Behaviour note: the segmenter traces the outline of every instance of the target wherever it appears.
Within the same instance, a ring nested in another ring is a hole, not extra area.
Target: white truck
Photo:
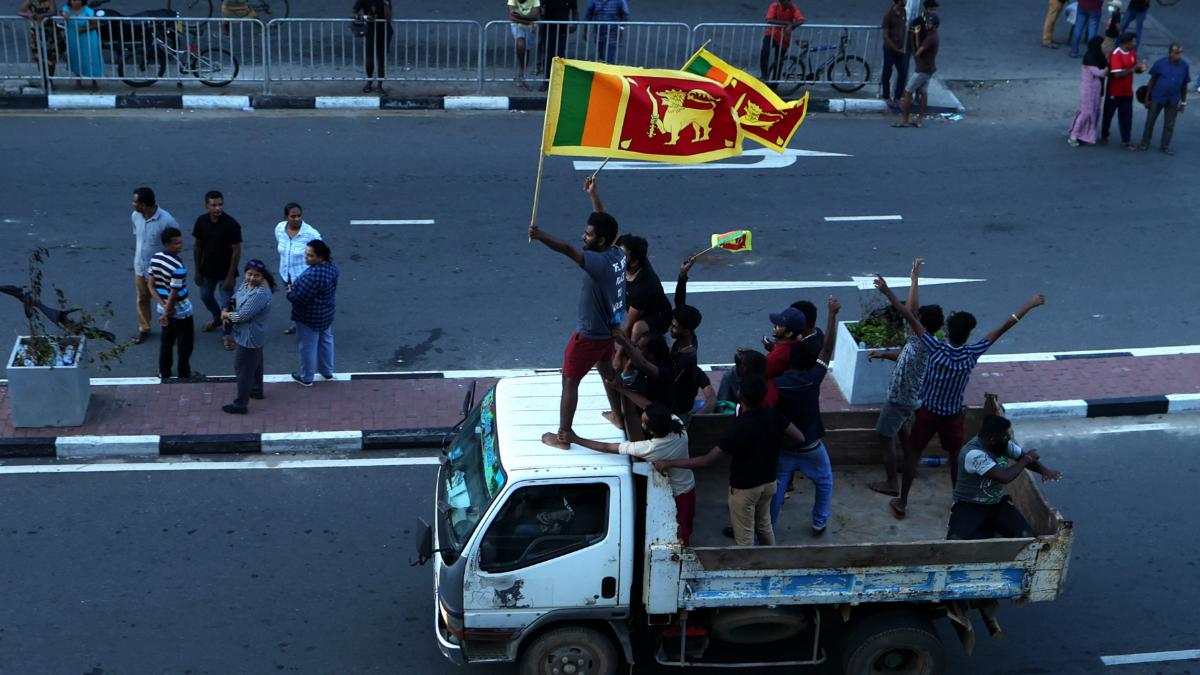
[[[442,653],[455,664],[518,663],[521,675],[616,674],[621,663],[657,662],[677,666],[792,666],[837,661],[845,673],[942,673],[945,653],[932,621],[949,619],[968,651],[974,643],[972,611],[977,609],[992,636],[1001,632],[994,612],[1000,600],[1050,602],[1063,590],[1071,548],[1073,526],[1048,504],[1027,473],[1007,488],[1036,533],[1035,538],[944,541],[950,496],[944,469],[927,471],[910,501],[909,518],[899,523],[887,515],[886,500],[864,486],[879,468],[840,463],[837,447],[829,447],[835,471],[834,517],[825,536],[815,540],[808,529],[809,496],[801,480],[779,520],[776,546],[738,547],[720,533],[727,521],[727,472],[720,466],[697,472],[697,517],[690,547],[680,545],[668,482],[645,463],[575,447],[564,451],[541,444],[540,435],[557,427],[561,378],[557,374],[502,379],[474,408],[464,402],[464,422],[443,455],[438,476],[434,524],[418,523],[418,561],[433,560],[435,633]],[[621,433],[600,415],[607,405],[601,382],[593,375],[584,380],[574,426],[580,436],[615,442]],[[691,425],[721,424],[723,420],[698,418]]]

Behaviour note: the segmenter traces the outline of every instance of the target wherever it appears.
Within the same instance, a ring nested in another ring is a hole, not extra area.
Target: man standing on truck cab
[[[605,380],[613,380],[614,372],[611,362],[613,354],[613,330],[619,330],[625,311],[625,258],[621,248],[613,246],[618,234],[618,223],[610,214],[595,210],[589,217],[582,236],[583,250],[541,231],[536,222],[531,222],[528,231],[529,241],[538,241],[569,258],[586,272],[579,300],[577,326],[564,351],[559,429],[557,433],[547,432],[541,437],[544,444],[563,449],[569,449],[574,415],[577,407],[579,383],[594,365]],[[618,393],[605,387],[613,415],[619,418],[621,401]]]
[[[792,446],[805,444],[804,435],[777,409],[762,404],[767,392],[767,381],[760,376],[749,376],[740,385],[741,412],[733,426],[707,454],[696,458],[654,461],[655,468],[662,472],[677,468],[696,469],[710,466],[726,454],[731,455],[728,504],[735,542],[740,546],[753,546],[756,534],[761,545],[774,545],[775,539],[771,521],[771,503],[776,490],[776,468],[781,448],[785,445]]]
[[[641,424],[644,435],[648,440],[631,442],[607,443],[578,437],[572,432],[568,441],[595,451],[626,455],[650,462],[665,460],[685,459],[689,457],[687,433],[680,419],[672,414],[666,404],[654,402],[647,405],[641,415]],[[693,527],[696,502],[694,473],[686,468],[672,468],[666,472],[676,506],[676,515],[680,540],[684,546],[688,546]]]
[[[1040,474],[1044,481],[1058,481],[1062,473],[1042,465],[1037,451],[1032,449],[1025,451],[1012,440],[1010,421],[1003,417],[994,415],[984,418],[979,435],[964,446],[960,458],[960,478],[955,488],[953,505],[946,538],[952,540],[988,539],[993,537],[1018,538],[1036,536],[1027,521],[1004,490],[1005,485],[1017,479],[1027,469]]]

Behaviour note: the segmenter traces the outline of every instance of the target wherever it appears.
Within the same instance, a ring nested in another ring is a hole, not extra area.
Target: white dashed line
[[[1200,659],[1200,650],[1183,650],[1175,651],[1144,653],[1108,656],[1100,656],[1102,663],[1107,666],[1123,665],[1183,660]]]
[[[899,221],[903,220],[902,215],[879,215],[877,216],[828,216],[823,218],[827,222],[849,222],[872,221]]]

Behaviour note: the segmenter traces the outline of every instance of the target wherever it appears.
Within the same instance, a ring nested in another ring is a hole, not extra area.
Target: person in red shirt
[[[776,377],[790,368],[789,360],[792,347],[803,335],[807,326],[806,318],[802,311],[794,307],[789,307],[782,312],[769,314],[769,318],[773,326],[772,336],[763,338],[763,346],[768,351],[765,376],[769,379]]]
[[[805,18],[793,0],[778,0],[769,6],[765,19],[771,26],[765,29],[760,60],[761,79],[765,81],[780,79],[782,62],[790,46],[792,30],[804,23]]]
[[[1133,87],[1133,77],[1135,73],[1143,73],[1148,69],[1145,63],[1139,63],[1134,46],[1137,36],[1132,32],[1125,32],[1118,38],[1118,46],[1111,55],[1109,61],[1110,73],[1108,78],[1103,110],[1100,144],[1108,144],[1113,114],[1117,114],[1122,142],[1128,150],[1135,150],[1136,146],[1131,142]]]

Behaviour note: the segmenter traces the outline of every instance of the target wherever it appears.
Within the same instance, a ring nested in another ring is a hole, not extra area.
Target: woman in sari
[[[1078,147],[1081,143],[1096,144],[1104,82],[1109,71],[1108,62],[1102,48],[1103,38],[1096,36],[1089,41],[1087,51],[1082,62],[1082,79],[1080,93],[1080,105],[1069,131],[1068,143],[1073,147]]]
[[[41,65],[41,46],[39,42],[39,25],[44,25],[45,29],[44,35],[46,40],[45,49],[47,74],[51,77],[55,75],[59,50],[58,33],[55,27],[45,20],[57,14],[59,10],[54,0],[24,0],[18,11],[18,15],[30,20],[30,35],[29,42],[33,62]]]
[[[91,90],[95,91],[99,88],[95,78],[102,76],[103,66],[98,23],[94,18],[96,12],[85,4],[84,0],[68,0],[68,7],[63,9],[62,14],[67,20],[66,25],[68,63],[71,70],[79,78],[92,78]],[[82,79],[76,79],[76,88],[83,89]]]

